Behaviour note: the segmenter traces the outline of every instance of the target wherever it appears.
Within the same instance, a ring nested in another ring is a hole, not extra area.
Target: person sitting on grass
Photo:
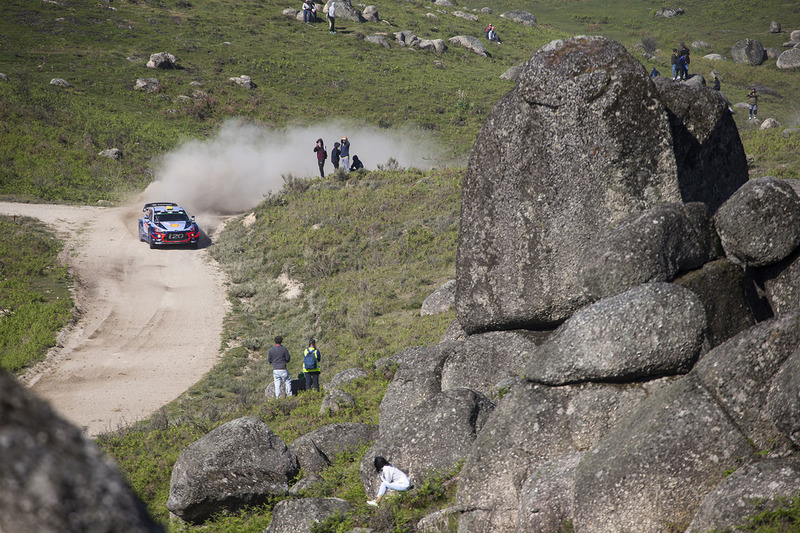
[[[381,484],[376,499],[367,501],[367,505],[377,506],[380,501],[385,494],[387,490],[392,490],[400,492],[408,490],[411,486],[408,476],[403,472],[392,465],[382,456],[376,456],[374,460],[374,466],[381,480]]]

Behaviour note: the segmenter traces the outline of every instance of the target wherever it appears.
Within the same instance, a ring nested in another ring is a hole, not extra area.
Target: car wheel
[[[148,242],[149,242],[149,246],[151,250],[152,249],[157,248],[151,238]]]

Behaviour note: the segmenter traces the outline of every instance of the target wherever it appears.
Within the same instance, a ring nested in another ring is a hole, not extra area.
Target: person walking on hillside
[[[381,480],[381,484],[376,499],[367,501],[367,505],[377,506],[387,490],[392,490],[400,492],[408,490],[411,486],[408,476],[403,472],[392,465],[383,456],[377,456],[374,460],[374,466]]]
[[[757,114],[758,106],[757,104],[759,95],[757,93],[756,89],[752,88],[748,94],[748,107],[749,115],[748,120],[757,120]]]
[[[310,390],[312,387],[317,391],[319,391],[319,379],[320,371],[319,364],[321,360],[321,356],[319,351],[316,346],[316,340],[310,337],[308,346],[305,350],[303,356],[303,370],[305,378],[306,390]]]
[[[327,158],[327,152],[324,146],[322,138],[318,138],[316,142],[314,149],[317,155],[317,159],[321,178],[325,178],[324,171],[324,165]]]
[[[327,16],[329,24],[329,31],[332,35],[336,33],[335,28],[335,18],[336,2],[331,2],[330,7],[329,5]]]
[[[350,143],[347,137],[345,136],[341,138],[340,149],[340,154],[341,164],[343,168],[346,172],[349,172],[350,166],[350,159],[349,155],[350,147]]]
[[[288,351],[282,344],[283,337],[279,335],[274,338],[275,345],[268,351],[268,362],[272,365],[273,369],[274,387],[275,397],[279,399],[281,391],[281,387],[285,388],[285,393],[287,397],[292,395],[291,388],[291,378],[286,366],[290,361],[290,356]]]
[[[340,143],[335,141],[334,147],[331,153],[331,161],[333,166],[335,170],[339,168],[340,154]]]

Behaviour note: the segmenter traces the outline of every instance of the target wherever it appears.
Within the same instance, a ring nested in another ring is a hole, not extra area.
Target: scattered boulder
[[[456,507],[449,507],[432,513],[419,520],[416,526],[416,531],[423,533],[440,533],[444,531],[452,531],[453,523],[457,521],[461,510]]]
[[[668,283],[659,282],[641,285],[621,294],[604,299],[577,312],[556,330],[537,350],[525,368],[525,375],[528,380],[553,386],[591,381],[598,382],[627,382],[667,375],[684,374],[690,370],[704,348],[707,320],[703,304],[693,291]]]
[[[764,120],[759,128],[760,130],[764,130],[776,128],[781,126],[780,122],[779,122],[774,118],[771,118],[771,117]]]
[[[111,159],[118,160],[122,157],[122,151],[117,148],[111,148],[101,151],[98,155],[102,157],[106,157]]]
[[[702,57],[705,59],[713,61],[717,61],[726,60],[726,58],[725,57],[721,55],[716,53],[711,53],[713,54],[708,54]]]
[[[461,46],[481,56],[486,57],[488,56],[485,46],[480,41],[478,38],[471,36],[465,36],[461,35],[450,38],[448,42]]]
[[[453,3],[449,0],[435,0],[434,5],[442,7],[454,7]]]
[[[428,18],[436,20],[438,20],[438,16],[436,14],[429,12],[424,15]]]
[[[790,40],[794,42],[800,42],[800,30],[795,30],[790,33]]]
[[[517,65],[512,67],[511,67],[502,74],[500,76],[501,79],[512,81],[516,81],[522,68],[522,65]]]
[[[388,39],[383,35],[369,35],[365,37],[365,41],[375,44],[377,44],[389,49],[392,47]]]
[[[327,13],[332,2],[336,1],[337,4],[336,9],[336,20],[346,20],[354,22],[362,23],[366,21],[361,12],[353,7],[349,2],[344,2],[340,0],[327,0],[323,8],[323,12]]]
[[[166,507],[183,520],[194,523],[199,523],[224,510],[235,510],[247,505],[253,505],[265,502],[274,494],[285,494],[288,490],[288,482],[300,471],[297,459],[278,436],[263,422],[254,418],[240,418],[218,427],[185,448],[180,454],[173,468],[170,486],[170,492]]]
[[[326,389],[335,389],[352,382],[367,377],[367,373],[361,368],[350,368],[337,373],[325,386]]]
[[[343,409],[353,408],[355,405],[355,400],[352,395],[338,389],[332,389],[326,393],[321,404],[320,414],[325,415],[329,412],[336,413]]]
[[[398,43],[402,46],[407,46],[411,47],[419,44],[420,40],[413,32],[406,30],[403,31],[395,32],[395,38]]]
[[[461,11],[456,11],[452,13],[452,15],[466,20],[474,22],[478,21],[478,16],[469,13],[465,13]]]
[[[731,52],[732,58],[734,62],[752,65],[760,65],[766,60],[766,53],[764,47],[759,41],[750,39],[745,39],[736,42],[733,46]]]
[[[696,88],[705,87],[707,84],[705,79],[703,75],[697,74],[690,74],[686,79],[682,85],[688,87]]]
[[[661,205],[625,218],[587,246],[580,275],[584,291],[592,301],[622,292],[640,284],[655,281],[672,281],[678,272],[692,270],[721,256],[721,248],[713,228],[706,205],[698,202],[689,204],[675,203]]]
[[[66,80],[62,78],[54,78],[50,80],[50,85],[65,88],[71,87],[71,84]]]
[[[706,50],[710,50],[711,49],[711,45],[707,42],[698,40],[699,41],[694,41],[691,45],[692,49]]]
[[[780,22],[774,21],[773,20],[770,24],[769,28],[769,32],[774,34],[781,33],[782,28]]]
[[[274,507],[270,524],[264,533],[311,533],[313,526],[336,514],[345,515],[350,512],[351,506],[346,500],[338,498],[305,498],[301,499],[289,499],[278,502]]]
[[[455,280],[450,280],[440,286],[424,300],[420,312],[421,316],[426,316],[444,313],[454,306],[455,302]]]
[[[587,302],[580,276],[584,249],[608,228],[626,217],[653,206],[682,200],[675,150],[670,119],[659,94],[645,69],[622,45],[601,37],[577,37],[541,48],[522,68],[516,86],[492,109],[477,138],[463,181],[461,222],[456,264],[456,311],[459,322],[468,333],[513,328],[544,329],[557,326]],[[511,201],[516,209],[506,209]]]
[[[429,40],[425,39],[427,40],[422,40],[418,43],[418,47],[422,50],[435,51],[438,55],[446,51],[447,47],[442,39],[437,39]],[[423,302],[423,310],[425,307],[425,302]],[[436,314],[435,312],[430,314]]]
[[[299,465],[305,474],[318,474],[330,465],[336,456],[345,452],[354,452],[360,447],[375,440],[378,435],[378,427],[373,425],[354,423],[340,423],[326,426],[306,434],[294,440],[289,446],[289,450],[297,457]]]
[[[486,7],[482,7],[479,11],[484,14],[492,14],[493,12],[492,8],[491,8],[487,6]]]
[[[790,49],[783,52],[778,56],[776,66],[781,69],[795,69],[800,68],[800,48],[795,47],[795,48]]]
[[[250,76],[244,75],[236,77],[230,77],[229,80],[244,88],[248,89],[252,89],[257,86],[252,80]]]
[[[293,19],[297,19],[297,16],[299,11],[296,9],[291,8],[287,8],[282,10],[282,14],[287,17]]]
[[[134,90],[141,90],[150,93],[160,91],[162,87],[159,80],[156,78],[137,78],[134,86]]]
[[[765,177],[748,181],[721,207],[715,216],[715,224],[725,252],[732,260],[751,266],[762,266],[777,262],[788,256],[800,243],[800,199],[791,186],[779,179],[771,177]]]
[[[49,405],[16,381],[13,377],[0,370],[0,486],[0,530],[9,532],[102,531],[122,531],[134,533],[158,533],[164,531],[149,515],[145,506],[131,490],[113,462],[79,429],[59,417]]]
[[[377,7],[373,5],[370,5],[365,7],[362,13],[363,18],[368,22],[378,22],[380,21]]]
[[[7,75],[3,73],[0,73],[0,79],[7,82],[9,81],[9,79]]]
[[[154,69],[172,69],[177,67],[177,58],[173,55],[167,52],[152,53],[146,67]]]
[[[747,517],[757,515],[763,512],[776,510],[785,502],[796,496],[800,480],[800,460],[796,457],[767,459],[743,466],[724,480],[708,495],[704,498],[687,530],[691,532],[698,531],[735,531],[746,522]]]
[[[533,27],[537,25],[537,21],[536,17],[532,14],[528,12],[520,10],[513,10],[501,14],[500,17],[510,20],[514,22],[520,23],[530,27]]]
[[[766,49],[766,55],[767,59],[777,59],[780,55],[783,52],[777,48],[773,47],[769,47],[767,48]]]
[[[654,16],[658,17],[671,18],[681,15],[685,13],[684,9],[680,8],[672,7],[659,8],[655,13]]]

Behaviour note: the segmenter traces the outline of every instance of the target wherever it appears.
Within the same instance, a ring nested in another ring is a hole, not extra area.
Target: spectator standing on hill
[[[748,120],[757,120],[757,115],[758,105],[757,107],[758,97],[759,97],[755,88],[752,88],[748,94],[748,107],[749,115]]]
[[[347,172],[350,170],[350,159],[349,155],[350,147],[350,143],[347,137],[345,136],[341,138],[340,151],[340,156],[342,168]]]
[[[303,22],[305,23],[309,23],[311,18],[311,4],[310,0],[305,0],[302,5],[303,17]]]
[[[376,507],[388,489],[401,492],[409,489],[411,485],[408,476],[403,472],[392,465],[383,457],[377,456],[374,460],[374,466],[380,478],[381,482],[378,494],[375,500],[368,500],[367,504]]]
[[[675,81],[678,79],[678,73],[679,57],[677,51],[677,49],[673,49],[671,57],[672,73],[672,80]]]
[[[324,165],[327,158],[327,152],[324,146],[323,140],[320,137],[316,142],[314,149],[317,155],[317,159],[321,178],[325,178],[324,171]]]
[[[315,4],[313,0],[308,0],[310,7],[310,12],[311,21],[314,23],[318,22],[317,15],[317,9]]]
[[[274,389],[276,398],[280,398],[281,386],[283,386],[287,397],[292,395],[291,388],[291,378],[286,365],[290,362],[290,356],[288,351],[282,344],[283,337],[279,335],[274,338],[275,345],[268,351],[268,362],[273,366]]]
[[[303,369],[305,380],[306,390],[310,390],[312,387],[317,391],[319,391],[319,378],[320,372],[319,363],[321,360],[321,356],[316,346],[316,342],[314,338],[310,338],[308,347],[305,350],[303,356]]]
[[[328,20],[329,24],[329,31],[332,35],[336,33],[335,28],[335,17],[336,3],[332,2],[329,7],[327,15]]]
[[[340,153],[340,143],[335,141],[334,147],[331,153],[331,161],[335,170],[339,169]]]
[[[363,164],[360,160],[357,155],[354,155],[352,164],[350,168],[351,171],[355,171],[363,168]]]
[[[690,51],[688,47],[683,43],[681,43],[681,48],[679,53],[681,58],[681,63],[683,68],[682,79],[684,80],[688,78],[688,67],[690,63]]]

